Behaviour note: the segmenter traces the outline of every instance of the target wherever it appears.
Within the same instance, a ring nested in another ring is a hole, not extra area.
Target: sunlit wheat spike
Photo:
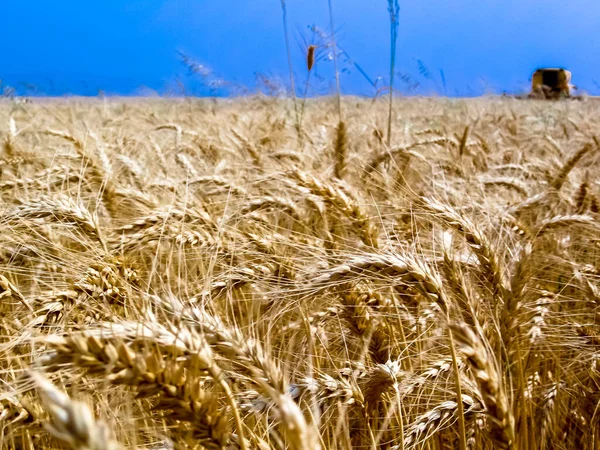
[[[471,366],[482,397],[482,402],[486,410],[491,422],[490,436],[499,448],[512,449],[515,445],[515,439],[514,418],[509,406],[497,363],[480,336],[464,323],[458,323],[451,326],[454,337],[459,345],[459,349]]]
[[[53,436],[75,450],[116,450],[124,448],[112,438],[112,433],[103,423],[95,419],[92,412],[88,406],[82,403],[72,400],[65,394],[56,388],[48,379],[38,372],[30,372],[29,376],[34,382],[42,400],[44,406],[50,414],[51,420],[47,427]]]

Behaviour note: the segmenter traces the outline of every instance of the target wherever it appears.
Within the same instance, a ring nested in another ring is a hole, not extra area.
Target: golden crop
[[[493,98],[467,100],[399,99],[393,105],[391,147],[384,140],[389,110],[386,101],[343,97],[343,122],[332,99],[307,100],[299,130],[289,101],[258,97],[234,100],[101,99],[39,100],[26,104],[0,103],[0,447],[8,449],[432,449],[597,449],[600,445],[600,305],[599,120],[595,100],[556,103]]]

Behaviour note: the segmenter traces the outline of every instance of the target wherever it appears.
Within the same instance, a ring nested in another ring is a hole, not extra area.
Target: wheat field
[[[394,103],[392,146],[386,145],[387,101],[343,97],[344,122],[339,125],[333,98],[308,100],[300,129],[295,124],[290,101],[261,97],[233,100],[151,99],[66,99],[0,103],[0,444],[4,449],[390,449],[600,449],[600,142],[597,137],[600,124],[596,100],[551,102],[497,98],[458,100],[426,98],[399,99]]]

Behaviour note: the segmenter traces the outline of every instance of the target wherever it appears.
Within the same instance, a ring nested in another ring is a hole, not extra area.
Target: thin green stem
[[[332,4],[331,0],[328,0],[328,5],[329,9],[331,32],[332,36],[333,52],[333,57],[335,76],[336,82],[337,98],[338,122],[342,122],[341,105],[341,95],[339,75],[337,60],[337,47],[335,37],[335,33],[333,13]]]
[[[290,78],[291,89],[294,106],[297,131],[299,134],[300,132],[299,114],[298,110],[296,94],[292,60],[290,47],[289,42],[289,35],[287,21],[287,10],[285,0],[281,0],[282,13],[283,17],[283,23],[285,39],[286,47]]]
[[[398,0],[388,0],[388,9],[390,16],[390,75],[389,98],[388,125],[387,142],[388,147],[391,146],[392,132],[393,95],[393,90],[395,70],[396,48],[398,29],[398,25],[399,7]]]

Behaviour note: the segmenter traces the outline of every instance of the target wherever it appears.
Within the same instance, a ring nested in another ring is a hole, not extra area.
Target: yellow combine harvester
[[[577,88],[570,84],[572,75],[570,71],[562,68],[543,68],[535,71],[532,77],[532,89],[530,94],[530,98],[551,99],[567,98],[571,97],[571,91]]]

